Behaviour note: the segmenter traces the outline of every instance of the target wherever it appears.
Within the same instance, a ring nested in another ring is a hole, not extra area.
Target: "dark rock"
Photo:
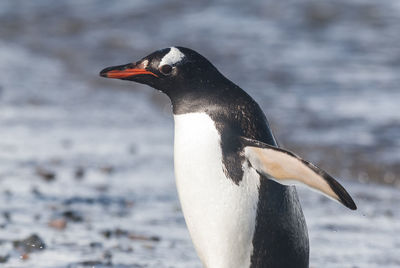
[[[103,265],[102,261],[94,260],[86,260],[88,261],[83,261],[78,263],[79,265],[86,266],[95,267],[97,265]]]
[[[8,197],[8,198],[13,196],[13,192],[7,189],[8,190],[4,190],[3,192],[6,197]]]
[[[111,252],[110,251],[106,251],[104,252],[103,253],[103,259],[106,261],[107,265],[111,265],[112,263],[112,256],[113,256]]]
[[[117,228],[114,230],[105,230],[100,233],[102,233],[104,237],[108,238],[115,237],[127,237],[129,234],[129,232],[125,230],[119,229],[121,228]]]
[[[130,239],[135,240],[150,241],[159,242],[161,240],[160,237],[156,236],[147,236],[134,234],[130,234],[129,237]]]
[[[101,232],[104,237],[108,239],[112,236],[112,231],[110,230],[105,230]]]
[[[109,189],[109,185],[105,184],[100,184],[102,185],[98,185],[94,187],[97,191],[102,192],[107,192]]]
[[[135,234],[126,230],[120,229],[121,228],[117,228],[114,230],[105,230],[100,233],[102,233],[104,237],[108,238],[115,237],[126,237],[132,240],[150,241],[157,242],[161,240],[161,238],[157,236],[149,236],[137,234]]]
[[[6,263],[8,260],[10,256],[7,254],[8,255],[0,256],[0,263]]]
[[[65,205],[80,204],[93,204],[97,201],[93,198],[87,197],[83,197],[75,196],[77,197],[72,197],[67,199],[63,202]]]
[[[48,169],[41,167],[37,167],[36,170],[36,174],[42,178],[44,180],[50,182],[50,181],[54,181],[56,178],[56,173]]]
[[[80,212],[72,210],[67,210],[62,213],[63,217],[64,217],[68,220],[74,222],[83,222],[83,217]]]
[[[76,179],[80,179],[84,178],[85,174],[85,169],[82,167],[77,167],[74,173]]]
[[[3,214],[4,219],[8,222],[12,221],[11,220],[11,213],[8,211],[4,211]]]
[[[104,245],[100,242],[92,242],[88,245],[92,248],[102,248],[103,246]]]
[[[35,187],[32,187],[31,191],[33,195],[34,195],[38,198],[43,198],[43,195],[38,188],[34,186]]]
[[[125,198],[117,197],[112,197],[105,195],[101,195],[95,198],[91,197],[85,197],[77,196],[66,199],[63,203],[64,204],[70,206],[68,205],[77,204],[98,204],[104,206],[108,206],[114,204],[120,205],[122,207],[126,207],[126,202],[127,202]],[[99,188],[104,191],[106,191],[107,190],[109,186],[107,185],[103,185]],[[97,185],[97,188],[96,185],[94,189],[99,190]]]
[[[41,251],[45,249],[47,247],[46,246],[43,240],[36,234],[31,235],[25,239],[21,240],[17,240],[13,241],[13,244],[14,248],[25,254],[37,251]]]
[[[322,27],[327,26],[333,23],[340,15],[341,11],[340,6],[333,3],[321,1],[314,1],[306,5],[305,16],[309,24],[313,27]]]

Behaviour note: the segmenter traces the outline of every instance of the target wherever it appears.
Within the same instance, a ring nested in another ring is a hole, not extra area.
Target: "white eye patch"
[[[185,56],[180,50],[174,47],[171,47],[169,52],[164,56],[160,62],[159,66],[168,65],[174,65],[182,60]]]

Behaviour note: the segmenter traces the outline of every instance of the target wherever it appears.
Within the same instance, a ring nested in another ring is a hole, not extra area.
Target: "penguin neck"
[[[246,94],[242,89],[221,75],[218,79],[200,79],[192,83],[185,81],[184,85],[178,85],[166,91],[164,91],[171,101],[174,115],[189,113],[207,112],[212,111],[221,110],[221,108],[230,106],[240,95]]]

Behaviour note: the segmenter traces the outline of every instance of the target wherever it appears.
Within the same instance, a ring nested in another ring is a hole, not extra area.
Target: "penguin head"
[[[123,65],[109,67],[104,69],[100,72],[100,76],[109,78],[113,78],[132,81],[148,85],[165,93],[171,98],[177,95],[187,92],[201,91],[211,86],[215,87],[218,81],[224,78],[214,66],[204,57],[198,53],[190,49],[182,47],[172,47],[156,51],[136,62]]]

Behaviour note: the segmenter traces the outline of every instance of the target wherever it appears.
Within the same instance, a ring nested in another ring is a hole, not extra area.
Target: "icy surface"
[[[399,188],[400,138],[399,82],[400,60],[399,34],[400,6],[397,0],[373,1],[338,1],[333,4],[316,1],[246,1],[219,1],[218,5],[207,1],[61,1],[40,0],[31,2],[14,0],[0,2],[0,263],[1,267],[201,267],[188,235],[177,198],[173,173],[173,123],[167,99],[147,87],[117,80],[109,81],[97,76],[103,67],[134,61],[156,49],[177,45],[192,47],[208,57],[224,73],[254,96],[266,112],[282,145],[317,163],[338,177],[354,197],[360,210],[352,212],[312,192],[299,189],[308,225],[311,245],[311,267],[400,267],[400,192]],[[42,249],[29,250],[14,245],[36,233],[47,246]],[[64,221],[65,226],[54,227],[54,220]],[[365,183],[370,180],[388,185]]]

